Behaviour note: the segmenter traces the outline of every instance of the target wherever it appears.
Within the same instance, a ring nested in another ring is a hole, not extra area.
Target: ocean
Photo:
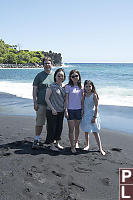
[[[99,113],[101,117],[102,127],[105,128],[121,131],[129,133],[133,133],[133,87],[133,64],[131,63],[126,64],[124,63],[119,64],[109,63],[111,64],[103,63],[67,63],[62,66],[66,73],[66,79],[65,84],[68,83],[68,77],[69,73],[72,69],[76,69],[80,72],[82,79],[82,85],[86,79],[93,81],[99,96]],[[13,114],[28,115],[35,116],[35,113],[33,109],[32,96],[32,84],[33,80],[37,73],[43,70],[39,68],[31,68],[12,69],[10,68],[6,69],[0,68],[0,100],[1,98],[0,107],[0,114]],[[59,67],[54,67],[53,70],[54,71]]]

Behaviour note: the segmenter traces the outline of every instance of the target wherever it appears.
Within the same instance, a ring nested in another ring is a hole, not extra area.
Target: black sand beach
[[[118,174],[119,168],[128,167],[128,168],[133,167],[133,150],[132,146],[133,142],[133,136],[122,133],[109,131],[105,129],[101,130],[101,135],[103,147],[107,154],[103,157],[97,150],[97,146],[93,136],[90,137],[90,151],[85,153],[82,149],[84,146],[84,134],[80,132],[80,148],[76,155],[71,154],[69,147],[68,130],[66,122],[64,122],[64,127],[62,135],[62,140],[61,144],[66,148],[58,153],[56,153],[51,151],[48,146],[45,145],[38,150],[32,150],[31,148],[34,137],[34,128],[35,118],[27,116],[8,116],[4,115],[0,117],[0,200],[28,200],[26,199],[40,200],[115,200],[119,199],[119,178]],[[46,135],[45,127],[40,141],[44,142]]]

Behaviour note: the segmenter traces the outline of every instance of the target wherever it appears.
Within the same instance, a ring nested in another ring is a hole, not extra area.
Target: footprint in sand
[[[40,172],[36,171],[39,170],[34,166],[32,166],[30,170],[27,171],[27,176],[31,177],[39,182],[43,184],[46,182],[46,177],[44,177],[44,175]]]
[[[0,157],[8,156],[12,154],[10,153],[9,148],[5,147],[4,147],[0,149]]]
[[[51,172],[58,177],[63,177],[64,175],[64,174],[54,171]]]
[[[111,185],[111,179],[108,177],[101,179],[101,182],[104,183],[102,184],[107,186]]]
[[[88,168],[80,167],[75,167],[74,170],[75,171],[79,173],[85,173],[92,172],[92,170]]]

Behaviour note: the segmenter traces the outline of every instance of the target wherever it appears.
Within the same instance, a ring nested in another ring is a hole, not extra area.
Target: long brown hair
[[[97,93],[94,85],[92,81],[88,80],[85,80],[84,85],[84,91],[86,94],[85,89],[85,85],[90,84],[92,87],[92,91],[91,92],[97,95],[97,99],[99,100],[99,97]]]
[[[81,78],[80,74],[78,70],[74,69],[75,70],[71,70],[69,74],[69,80],[68,85],[74,86],[73,82],[71,78],[71,77],[73,73],[77,73],[79,77],[79,79],[77,83],[78,86],[81,90],[82,85],[81,87]]]

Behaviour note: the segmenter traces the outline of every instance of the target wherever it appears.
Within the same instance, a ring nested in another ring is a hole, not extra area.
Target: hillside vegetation
[[[32,65],[36,64],[41,65],[42,63],[42,59],[46,56],[52,57],[51,58],[52,60],[54,65],[61,65],[62,61],[61,53],[55,53],[51,51],[47,52],[43,51],[38,51],[20,50],[20,49],[18,45],[12,45],[6,44],[1,38],[0,40],[0,64],[16,64],[14,65],[23,64],[34,64]]]

